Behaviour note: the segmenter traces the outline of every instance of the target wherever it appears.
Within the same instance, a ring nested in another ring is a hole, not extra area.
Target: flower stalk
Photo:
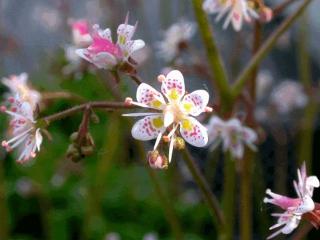
[[[185,148],[182,152],[183,158],[185,162],[195,181],[203,195],[204,199],[206,202],[210,210],[213,217],[214,217],[213,222],[217,225],[217,229],[222,231],[226,227],[225,218],[220,206],[219,202],[215,195],[211,191],[210,187],[196,164],[189,151]]]
[[[295,12],[284,21],[271,35],[263,44],[257,52],[251,59],[247,65],[244,69],[240,74],[235,82],[232,87],[232,95],[233,99],[240,95],[247,82],[249,80],[252,73],[256,67],[264,58],[270,51],[277,41],[282,35],[301,15],[307,7],[313,0],[304,0],[304,1]]]

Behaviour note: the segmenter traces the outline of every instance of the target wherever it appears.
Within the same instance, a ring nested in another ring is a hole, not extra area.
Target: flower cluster
[[[160,42],[158,42],[156,46],[158,49],[158,53],[160,57],[167,61],[172,61],[187,44],[194,34],[196,29],[196,27],[194,23],[183,20],[179,22],[174,24],[167,29],[164,33],[164,39]]]
[[[268,8],[262,5],[260,1],[256,3],[254,1],[242,0],[205,0],[203,4],[203,8],[207,13],[212,14],[218,14],[216,20],[217,22],[227,14],[227,16],[223,25],[223,28],[226,29],[231,22],[233,27],[235,31],[240,31],[242,27],[244,21],[251,22],[252,18],[257,19],[261,16],[262,19],[266,21],[270,21],[272,17],[272,11]]]
[[[9,131],[10,139],[2,141],[2,146],[8,151],[10,151],[18,146],[20,154],[16,161],[21,162],[25,162],[36,156],[36,152],[40,150],[40,146],[43,139],[39,128],[36,123],[34,115],[35,112],[40,100],[40,93],[30,88],[27,84],[27,74],[24,73],[18,76],[12,76],[9,78],[4,78],[1,82],[9,88],[11,92],[8,101],[11,107],[1,106],[1,111],[7,113],[10,117]]]
[[[128,15],[124,24],[119,25],[117,32],[118,37],[116,43],[113,43],[111,35],[111,30],[108,28],[104,30],[100,29],[99,25],[94,25],[92,32],[90,36],[92,40],[91,44],[88,47],[76,50],[77,54],[84,59],[94,64],[96,67],[110,70],[122,65],[122,64],[127,63],[131,65],[135,65],[137,63],[131,57],[134,52],[142,48],[146,45],[143,40],[131,40],[134,34],[137,27],[137,24],[134,26],[128,24]]]
[[[174,146],[177,141],[178,134],[177,131],[179,127],[181,137],[190,144],[197,147],[204,147],[208,141],[207,129],[203,126],[194,118],[204,112],[211,111],[207,106],[209,99],[209,94],[204,90],[197,90],[186,95],[184,79],[180,71],[174,70],[167,74],[167,76],[161,75],[157,78],[161,83],[161,93],[149,85],[145,83],[139,85],[136,96],[137,102],[132,101],[129,97],[126,102],[128,103],[156,111],[155,112],[124,114],[124,116],[145,116],[144,118],[135,123],[132,129],[132,136],[136,139],[144,141],[156,139],[154,150],[156,150],[162,138],[166,141],[170,142],[169,149],[169,164],[171,160]],[[169,134],[165,135],[166,131]]]
[[[298,174],[298,182],[294,181],[294,187],[298,197],[296,198],[292,198],[281,195],[274,193],[269,189],[266,190],[266,194],[272,198],[265,198],[264,201],[266,203],[270,203],[279,207],[285,211],[282,213],[276,213],[271,215],[278,218],[278,222],[269,229],[271,230],[281,228],[275,232],[268,237],[268,240],[282,233],[285,234],[290,234],[293,230],[297,228],[301,220],[302,219],[306,219],[317,228],[320,226],[320,208],[319,204],[315,203],[312,198],[314,188],[318,188],[320,185],[319,179],[315,176],[307,176],[305,162],[297,172]]]
[[[216,147],[221,140],[223,143],[223,147],[224,151],[230,151],[233,157],[240,159],[243,157],[244,151],[244,144],[251,148],[252,150],[256,150],[254,143],[257,139],[257,135],[253,129],[243,126],[239,120],[235,118],[225,121],[214,115],[210,120],[207,126],[209,137],[209,142],[214,143]]]

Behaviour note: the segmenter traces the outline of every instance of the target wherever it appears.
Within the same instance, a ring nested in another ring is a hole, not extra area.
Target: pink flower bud
[[[168,162],[167,158],[163,155],[162,155],[156,150],[152,151],[149,151],[147,157],[150,167],[154,169],[167,169],[168,167]]]
[[[267,7],[265,7],[261,9],[260,12],[260,17],[261,21],[265,22],[269,22],[271,21],[273,16],[273,12],[271,8]]]

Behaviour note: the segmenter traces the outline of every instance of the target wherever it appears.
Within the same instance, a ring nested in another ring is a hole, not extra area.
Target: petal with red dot
[[[161,90],[163,94],[167,97],[169,101],[178,101],[184,96],[185,92],[185,87],[184,78],[181,72],[177,70],[172,70],[174,71],[169,72],[165,79],[162,83]]]
[[[209,95],[207,91],[203,90],[197,90],[189,94],[185,95],[181,103],[181,106],[184,112],[193,116],[197,116],[204,112],[209,100]]]
[[[152,108],[158,109],[162,109],[165,105],[166,104],[162,94],[155,89],[149,85],[145,83],[141,83],[143,84],[140,84],[137,90],[136,97],[138,102],[146,105]]]
[[[154,115],[145,117],[135,123],[131,132],[134,139],[145,141],[155,139],[159,134],[163,133],[166,129],[163,124],[163,116],[159,114],[160,115]]]
[[[194,118],[192,117],[187,117],[182,120],[180,126],[180,132],[182,137],[190,144],[197,147],[203,147],[207,144],[208,140],[208,136],[207,129],[199,122]]]

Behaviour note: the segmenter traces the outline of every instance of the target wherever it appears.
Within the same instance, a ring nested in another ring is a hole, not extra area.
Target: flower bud
[[[176,137],[174,141],[174,148],[178,150],[181,150],[185,148],[185,143],[184,139],[180,137]]]
[[[94,147],[92,146],[82,146],[81,149],[81,154],[85,156],[87,156],[92,155],[94,151]]]
[[[70,144],[67,150],[66,157],[67,155],[67,158],[75,162],[78,162],[81,158],[81,154],[80,156],[79,150],[74,144]]]
[[[261,21],[266,22],[270,22],[273,16],[273,12],[272,9],[271,9],[268,7],[263,7],[260,11],[260,17]]]
[[[78,132],[73,132],[70,136],[70,140],[71,142],[75,142],[77,140],[78,136]]]
[[[157,150],[152,150],[154,151],[149,151],[147,157],[150,167],[154,169],[167,169],[168,167],[168,160],[166,156],[160,154]]]

